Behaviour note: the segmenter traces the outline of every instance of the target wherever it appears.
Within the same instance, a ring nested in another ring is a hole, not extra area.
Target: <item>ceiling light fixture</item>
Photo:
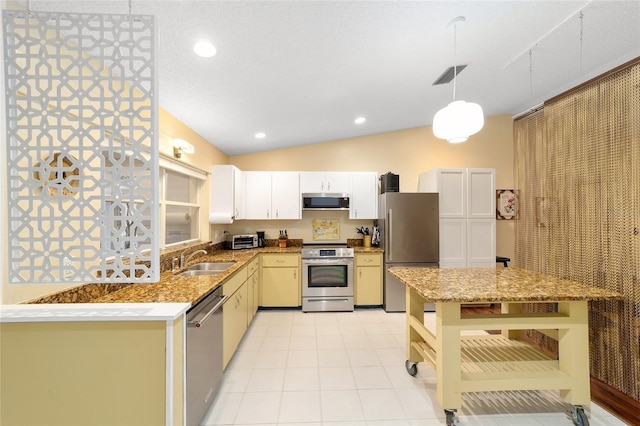
[[[259,132],[254,135],[254,137],[257,139],[264,139],[266,137],[266,133],[262,132]]]
[[[456,84],[457,70],[456,61],[457,25],[464,23],[465,19],[463,16],[458,16],[450,21],[447,25],[447,29],[453,25],[454,31],[454,56],[453,101],[436,113],[433,120],[433,132],[435,136],[442,139],[446,139],[450,143],[458,143],[467,141],[469,136],[474,134],[482,129],[484,122],[483,112],[481,106],[475,103],[469,103],[462,100],[456,101]]]
[[[362,123],[366,122],[366,118],[361,116],[361,117],[356,118],[354,121],[355,124],[364,124]]]
[[[174,157],[180,159],[183,153],[188,154],[194,154],[195,150],[194,146],[188,142],[182,139],[177,139],[177,138],[172,141]]]
[[[204,40],[202,40],[195,43],[194,48],[194,52],[199,56],[206,58],[210,58],[216,55],[217,50],[213,44]]]

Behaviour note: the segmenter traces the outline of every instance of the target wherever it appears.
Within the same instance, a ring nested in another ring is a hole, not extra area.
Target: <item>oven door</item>
[[[353,274],[353,258],[333,258],[329,259],[302,259],[302,296],[305,297],[349,297],[354,295]]]

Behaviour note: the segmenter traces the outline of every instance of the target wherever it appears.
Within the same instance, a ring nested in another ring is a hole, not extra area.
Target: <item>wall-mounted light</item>
[[[173,152],[175,158],[181,158],[182,153],[189,154],[194,154],[195,150],[194,146],[188,142],[182,139],[173,139]]]

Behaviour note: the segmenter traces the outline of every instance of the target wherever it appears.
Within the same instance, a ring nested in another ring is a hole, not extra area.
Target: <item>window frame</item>
[[[202,241],[202,233],[201,218],[202,213],[201,202],[203,185],[207,178],[207,173],[192,166],[176,161],[169,157],[161,156],[159,160],[159,244],[160,251],[183,246],[200,242]],[[194,238],[166,244],[166,227],[167,207],[172,206],[195,208],[195,212],[194,217],[196,229]],[[167,171],[180,174],[195,179],[195,200],[192,202],[186,202],[172,201],[167,199],[167,180],[170,176]]]

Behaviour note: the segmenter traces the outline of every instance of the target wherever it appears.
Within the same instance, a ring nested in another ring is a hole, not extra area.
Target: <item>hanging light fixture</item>
[[[456,86],[457,68],[456,61],[457,25],[463,23],[466,19],[462,16],[458,16],[448,23],[447,28],[453,26],[454,30],[454,56],[453,101],[436,113],[433,120],[433,132],[435,136],[442,139],[446,139],[450,143],[456,143],[465,142],[469,136],[474,134],[482,129],[484,122],[483,112],[481,106],[475,103],[471,103],[460,100],[456,100]]]

